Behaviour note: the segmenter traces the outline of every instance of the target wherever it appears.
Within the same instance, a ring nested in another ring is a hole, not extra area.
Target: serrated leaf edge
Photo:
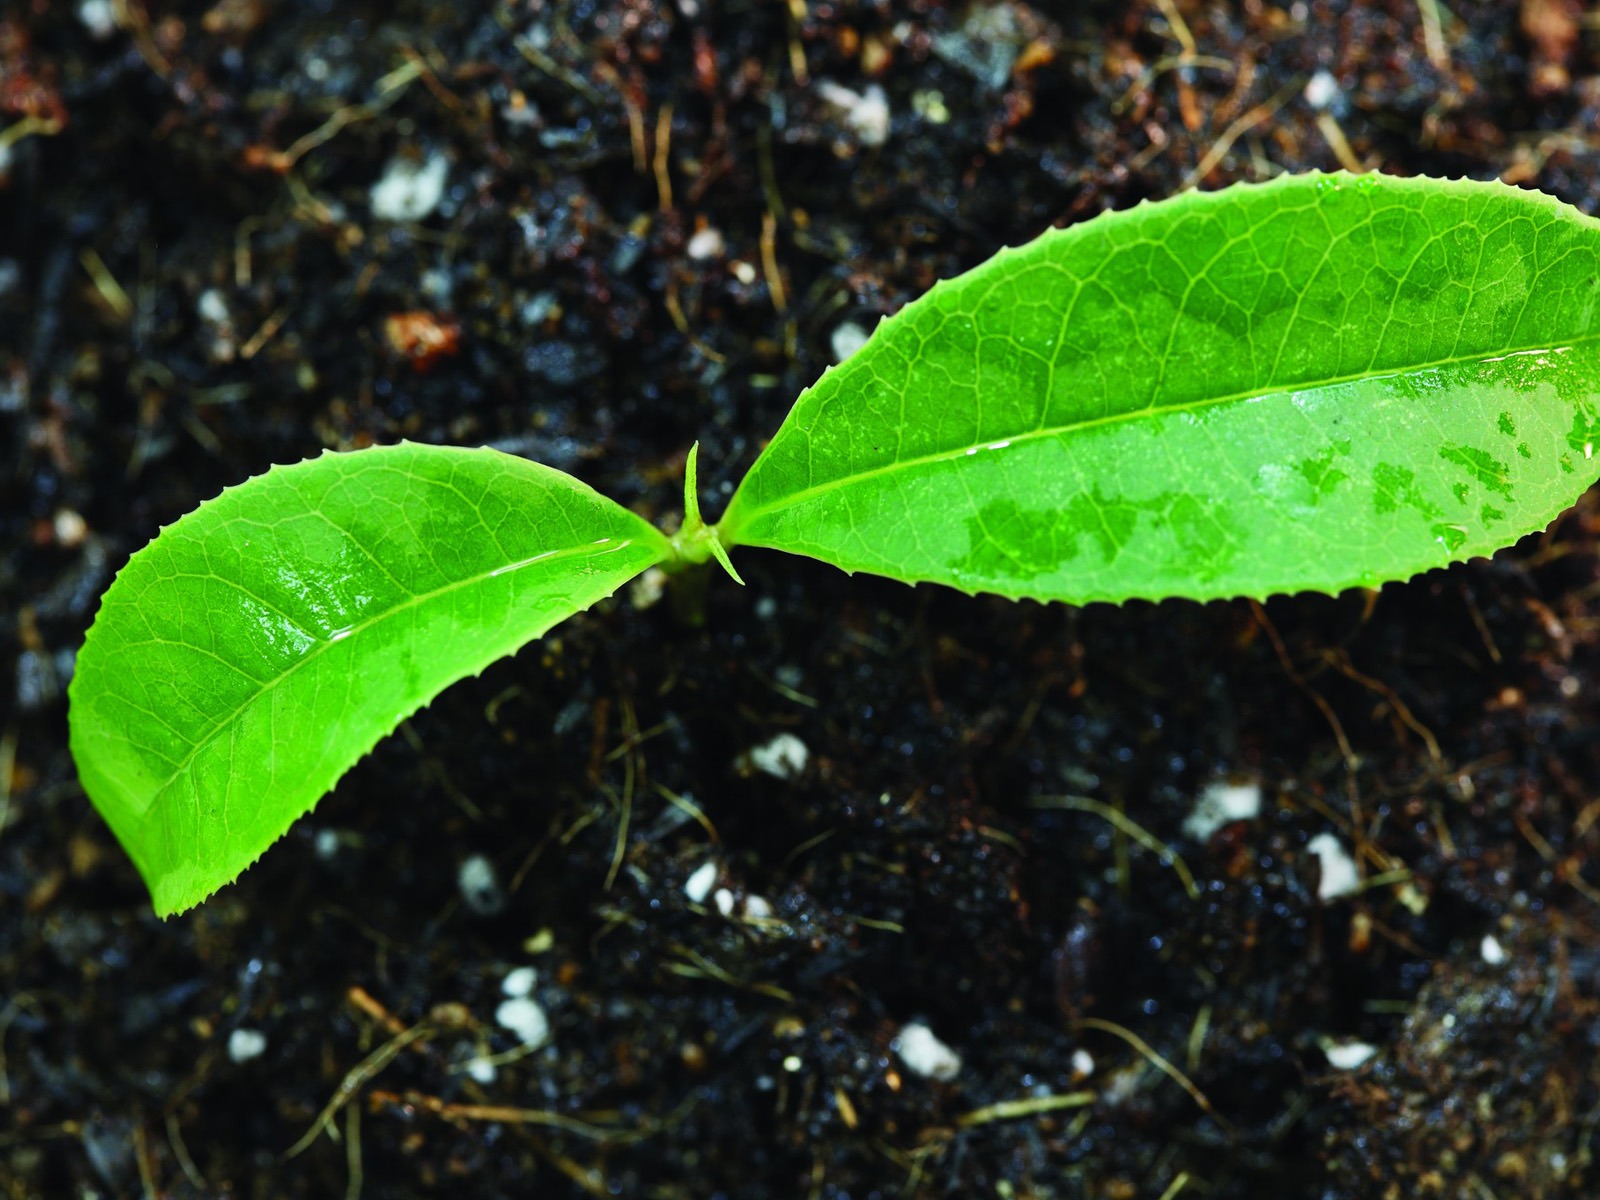
[[[139,855],[118,836],[118,841],[138,869],[151,895],[153,906],[158,916],[164,919],[193,909],[236,880],[259,861],[264,854],[279,842],[296,822],[313,812],[334,786],[406,720],[427,706],[445,690],[467,678],[477,678],[492,665],[542,637],[557,625],[589,611],[596,605],[610,598],[649,567],[648,563],[637,572],[620,581],[615,588],[569,615],[536,629],[513,650],[486,657],[476,669],[470,667],[453,676],[428,698],[398,714],[392,723],[352,756],[349,763],[334,778],[326,790],[301,811],[289,817],[235,875],[192,899],[185,893],[169,900],[168,895],[176,889],[146,877]],[[407,448],[458,452],[464,455],[493,454],[557,475],[609,502],[614,503],[586,483],[554,468],[488,447],[439,446],[403,440],[392,445],[365,448],[357,451],[343,451],[330,448],[292,463],[274,463],[258,474],[222,488],[218,493],[172,521],[158,526],[156,534],[119,569],[101,596],[79,652],[80,656],[94,644],[100,616],[109,597],[130,566],[168,530],[219,501],[229,493],[254,485],[279,472],[297,468],[332,456]],[[192,747],[182,766],[158,790],[158,796],[165,793],[200,748],[228,726],[237,714],[237,710]],[[69,719],[69,742],[72,734],[70,714],[78,699],[81,674],[75,672],[67,688]],[[672,552],[665,536],[656,531],[660,542],[657,562],[664,561]],[[307,656],[272,682],[273,688],[311,656]],[[423,597],[415,597],[411,603],[443,594],[443,589]],[[634,543],[629,539],[619,543],[616,549],[624,549]],[[396,609],[385,613],[384,618],[392,614]]]

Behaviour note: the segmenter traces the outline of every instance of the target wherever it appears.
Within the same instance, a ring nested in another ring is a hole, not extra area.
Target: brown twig
[[[373,1092],[371,1103],[412,1107],[451,1122],[493,1122],[511,1125],[536,1126],[554,1129],[591,1140],[610,1143],[622,1143],[638,1141],[653,1135],[655,1129],[627,1129],[593,1124],[550,1110],[530,1109],[499,1105],[460,1104],[448,1102],[438,1097],[409,1090],[403,1093]]]
[[[1071,1023],[1074,1029],[1091,1028],[1112,1034],[1125,1042],[1149,1062],[1185,1090],[1201,1109],[1216,1120],[1225,1128],[1231,1130],[1232,1126],[1214,1107],[1209,1100],[1184,1072],[1156,1051],[1136,1033],[1117,1023],[1095,1017],[1081,1017]]]
[[[1154,836],[1120,810],[1090,797],[1075,795],[1037,796],[1030,801],[1030,806],[1038,808],[1055,808],[1086,812],[1100,817],[1170,866],[1181,881],[1190,900],[1199,899],[1200,891],[1195,879],[1183,858],[1169,845]]]
[[[1186,191],[1203,181],[1228,153],[1238,138],[1256,126],[1270,119],[1295,94],[1304,88],[1304,80],[1295,77],[1269,99],[1253,107],[1230,124],[1220,137],[1215,141],[1192,172],[1185,179],[1177,191]]]
[[[770,211],[763,214],[760,247],[764,272],[769,292],[778,315],[786,315],[788,307],[786,294],[776,256],[776,219]]]
[[[654,138],[654,153],[652,167],[658,190],[660,212],[665,213],[672,211],[673,201],[669,155],[672,127],[673,105],[669,102],[663,104],[658,113]]]
[[[423,1020],[392,1038],[370,1054],[347,1073],[339,1086],[303,1136],[284,1153],[285,1160],[296,1157],[310,1146],[320,1134],[331,1129],[333,1120],[344,1106],[350,1102],[365,1084],[380,1073],[408,1046],[432,1035],[437,1029],[431,1021]]]

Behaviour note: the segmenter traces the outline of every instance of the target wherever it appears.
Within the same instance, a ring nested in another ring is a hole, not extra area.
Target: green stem
[[[698,501],[697,480],[698,441],[690,449],[686,462],[684,488],[684,519],[679,531],[669,538],[675,554],[674,563],[685,565],[701,564],[713,559],[739,584],[745,583],[732,565],[715,525],[707,525],[702,518]]]

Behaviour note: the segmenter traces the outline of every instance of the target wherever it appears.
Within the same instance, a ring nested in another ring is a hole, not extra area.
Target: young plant
[[[71,688],[71,743],[85,789],[140,870],[162,915],[187,909],[238,875],[408,713],[656,564],[721,561],[734,546],[786,549],[845,569],[1011,597],[1071,602],[1248,596],[1372,586],[1495,549],[1547,524],[1584,490],[1600,425],[1600,224],[1548,197],[1491,183],[1312,174],[1143,205],[1044,235],[936,288],[881,324],[869,344],[802,394],[715,526],[700,521],[690,454],[684,527],[673,538],[563,473],[493,451],[406,445],[322,456],[234,486],[161,532],[114,580],[86,639]]]

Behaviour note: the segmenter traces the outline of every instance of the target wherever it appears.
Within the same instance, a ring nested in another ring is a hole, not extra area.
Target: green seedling
[[[654,566],[728,560],[733,547],[768,547],[906,581],[1054,602],[1233,597],[1372,586],[1499,548],[1549,523],[1585,489],[1600,421],[1600,224],[1548,197],[1495,184],[1313,174],[1148,204],[1044,235],[936,288],[882,324],[866,346],[803,393],[714,526],[700,520],[690,460],[684,525],[672,538],[568,475],[490,450],[405,445],[322,456],[234,486],[161,532],[113,581],[86,639],[71,690],[71,743],[85,789],[147,881],[160,914],[185,910],[236,877],[408,713]]]

